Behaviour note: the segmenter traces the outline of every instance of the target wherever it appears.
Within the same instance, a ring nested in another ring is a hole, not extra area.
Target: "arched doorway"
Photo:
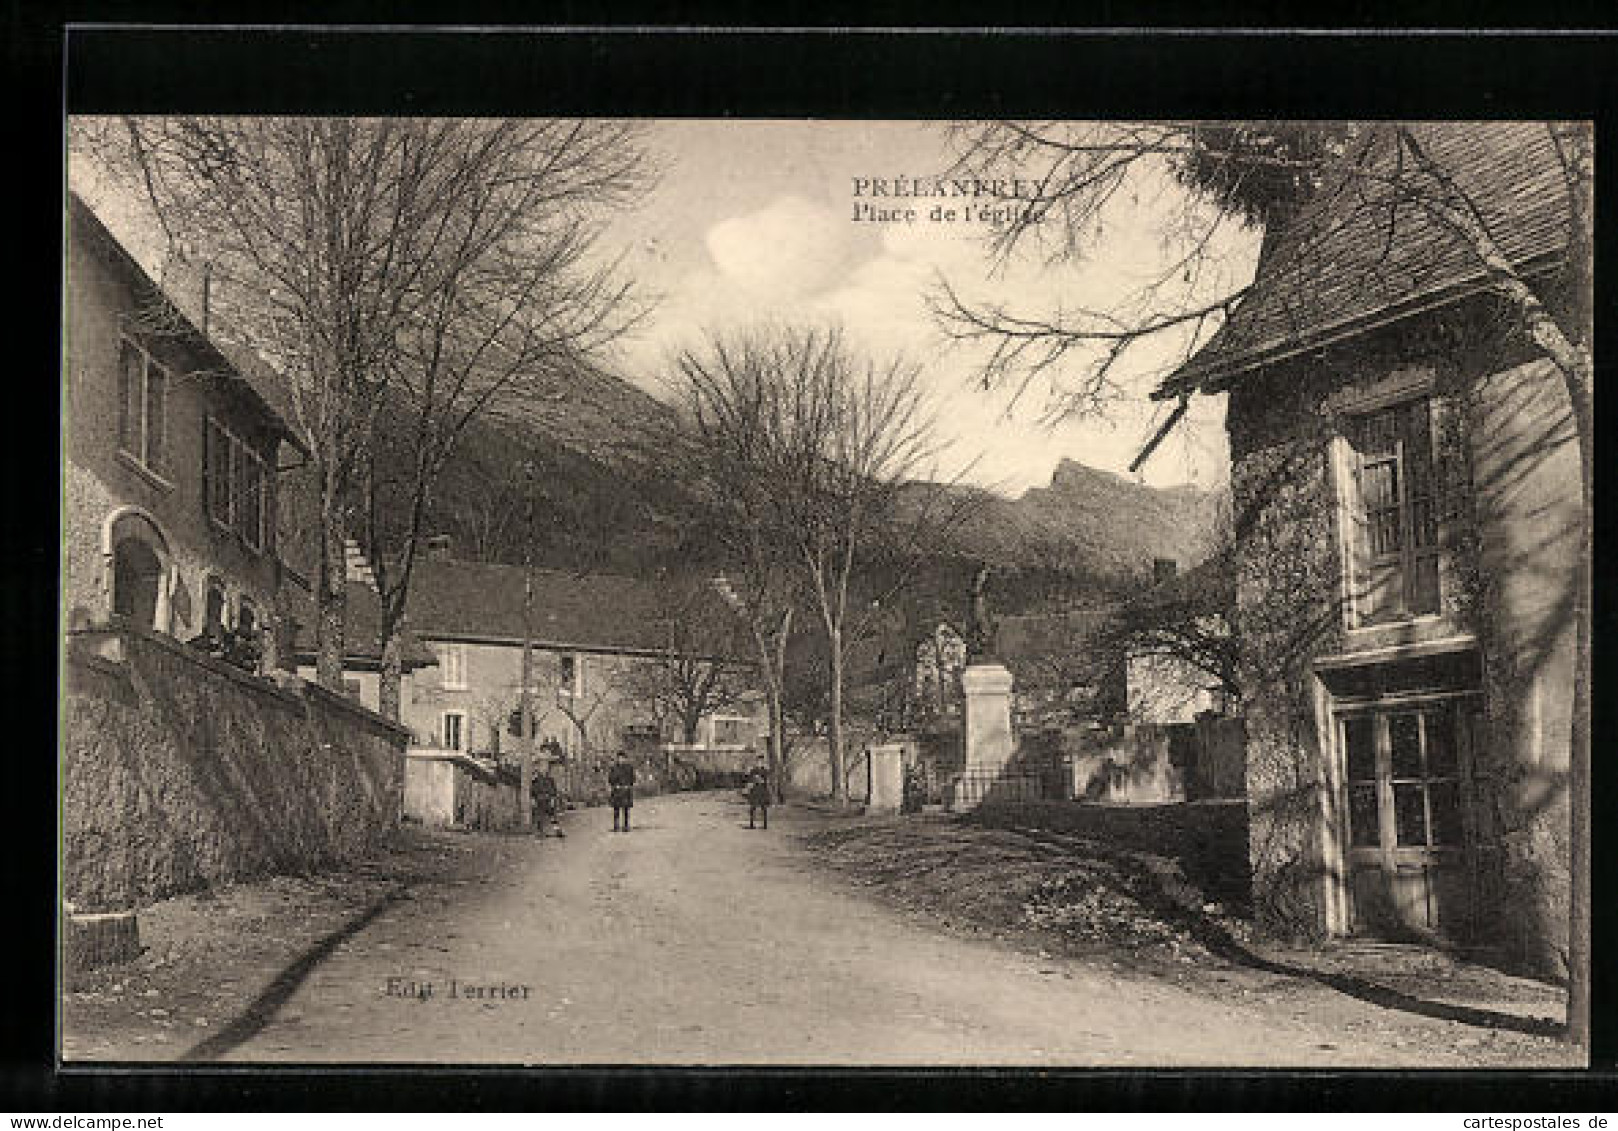
[[[141,627],[169,632],[170,556],[165,536],[151,517],[139,509],[129,508],[109,516],[104,532],[103,550],[107,558],[110,611]]]

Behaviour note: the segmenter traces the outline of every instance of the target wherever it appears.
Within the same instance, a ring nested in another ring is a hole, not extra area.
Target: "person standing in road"
[[[768,814],[770,802],[770,786],[768,770],[763,757],[759,756],[748,775],[746,793],[749,806],[749,829],[755,828],[755,817],[762,813],[762,828],[768,830]]]
[[[565,836],[560,824],[561,799],[559,789],[551,770],[551,762],[546,758],[540,765],[531,785],[534,826],[537,835],[545,836],[545,821],[549,819],[557,837]]]
[[[608,774],[609,798],[613,809],[614,831],[620,831],[620,817],[622,831],[627,832],[630,828],[630,813],[633,803],[634,769],[625,751],[619,751]]]

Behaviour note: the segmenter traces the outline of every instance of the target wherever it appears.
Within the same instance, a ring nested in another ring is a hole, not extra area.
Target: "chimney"
[[[197,258],[188,245],[171,249],[165,258],[160,273],[160,286],[167,298],[194,324],[204,337],[209,336],[213,265],[211,261]]]
[[[1177,571],[1177,563],[1175,559],[1169,558],[1157,557],[1152,559],[1152,576],[1154,585],[1160,585],[1174,578]]]
[[[441,533],[426,537],[425,546],[428,558],[448,558],[453,556],[453,535],[446,533]]]

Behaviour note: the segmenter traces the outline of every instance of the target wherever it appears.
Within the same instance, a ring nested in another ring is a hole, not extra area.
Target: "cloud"
[[[719,274],[745,291],[767,298],[780,299],[810,297],[839,282],[849,267],[852,248],[846,223],[827,209],[795,195],[780,196],[761,210],[721,221],[708,230],[705,246]]]

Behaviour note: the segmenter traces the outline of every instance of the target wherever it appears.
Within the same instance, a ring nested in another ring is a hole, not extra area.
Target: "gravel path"
[[[745,808],[726,794],[649,799],[636,807],[636,831],[614,835],[601,810],[571,814],[567,840],[502,839],[504,866],[491,876],[432,881],[380,906],[354,933],[329,942],[248,1017],[213,1035],[192,1054],[225,1061],[748,1064],[1383,1065],[1415,1063],[1411,1050],[1345,1041],[1342,1033],[1275,1010],[1223,1003],[1161,982],[1128,980],[1083,962],[1047,958],[932,930],[805,866],[794,834],[818,818],[787,809],[768,833],[745,828]],[[1441,1050],[1421,1050],[1419,1064],[1446,1063]]]

